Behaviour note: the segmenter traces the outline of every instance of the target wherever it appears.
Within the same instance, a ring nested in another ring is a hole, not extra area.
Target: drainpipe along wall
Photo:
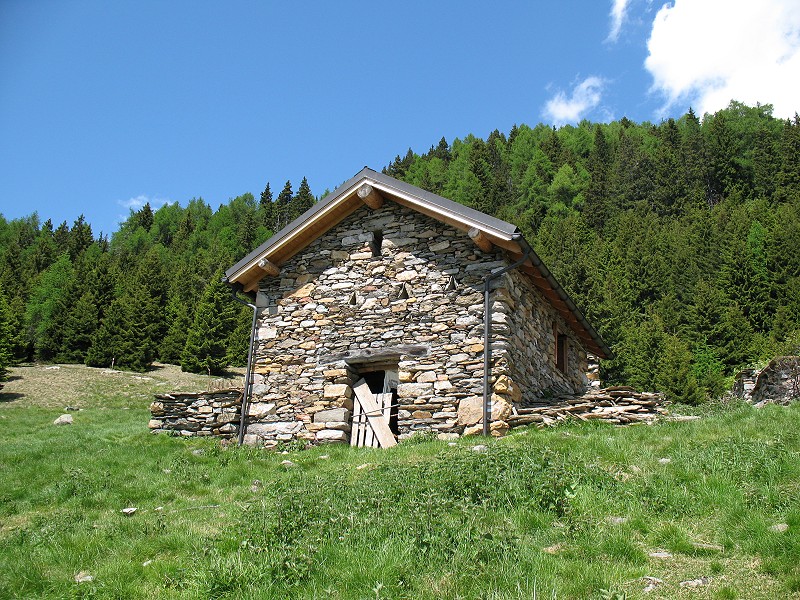
[[[521,266],[528,258],[531,253],[531,248],[525,243],[525,251],[521,259],[510,265],[490,272],[484,281],[484,358],[483,381],[483,435],[487,437],[490,433],[490,418],[491,414],[490,403],[491,352],[492,323],[491,314],[491,282],[508,272]]]
[[[253,315],[248,352],[247,365],[245,374],[243,394],[240,411],[240,419],[238,435],[238,445],[242,446],[246,432],[246,426],[252,387],[251,381],[252,375],[252,366],[254,353],[255,337],[258,316],[261,308],[267,307],[268,303],[266,297],[260,292],[256,293],[255,304],[251,304],[238,297],[239,289],[232,285],[232,296],[235,301],[252,309]],[[231,284],[226,279],[225,282]]]

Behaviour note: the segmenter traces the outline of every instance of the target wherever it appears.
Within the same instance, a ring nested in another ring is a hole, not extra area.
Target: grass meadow
[[[704,406],[699,420],[619,427],[597,422],[568,424],[545,430],[521,429],[502,439],[466,438],[454,444],[417,438],[386,451],[335,446],[280,452],[221,446],[217,440],[150,435],[147,429],[151,394],[176,389],[202,389],[209,381],[165,366],[144,375],[63,365],[58,369],[35,366],[15,368],[0,395],[0,598],[219,598],[442,599],[800,598],[800,405],[755,409],[738,403]],[[67,405],[77,408],[72,425],[52,425]]]

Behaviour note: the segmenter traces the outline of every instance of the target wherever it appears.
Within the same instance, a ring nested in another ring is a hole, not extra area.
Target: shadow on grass
[[[0,403],[12,402],[24,398],[26,394],[18,393],[6,393],[0,392]]]

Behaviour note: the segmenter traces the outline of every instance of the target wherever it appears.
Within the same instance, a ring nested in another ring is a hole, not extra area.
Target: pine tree
[[[5,295],[0,288],[0,381],[4,381],[7,375],[7,371],[13,360],[12,349],[12,324],[10,314],[10,310]]]
[[[261,223],[270,230],[274,227],[274,221],[275,217],[274,213],[273,196],[270,188],[270,184],[268,181],[265,188],[265,190],[261,193],[259,205],[259,210],[261,217]]]
[[[278,196],[274,208],[274,214],[275,222],[273,226],[273,230],[278,231],[290,223],[290,206],[293,196],[291,181],[287,180],[283,189]]]
[[[187,334],[192,323],[188,316],[186,303],[176,294],[172,294],[169,298],[166,309],[166,313],[167,321],[169,325],[165,336],[159,348],[159,357],[161,361],[173,364],[179,364],[181,359],[181,355],[186,344]]]
[[[38,360],[47,361],[55,359],[59,353],[63,339],[64,325],[63,317],[67,312],[74,281],[73,266],[68,255],[64,254],[40,276],[34,286],[26,310],[26,320],[28,332]]]
[[[236,324],[237,304],[231,297],[230,290],[221,280],[221,272],[218,272],[209,284],[196,308],[193,322],[187,336],[187,340],[181,358],[181,366],[184,371],[213,375],[222,373],[228,364],[228,354],[227,341]]]
[[[94,242],[91,226],[85,221],[85,217],[82,213],[74,223],[70,233],[68,244],[70,257],[73,261]]]
[[[293,218],[296,218],[304,213],[314,205],[315,199],[311,191],[308,183],[306,177],[303,177],[297,193],[293,200]]]

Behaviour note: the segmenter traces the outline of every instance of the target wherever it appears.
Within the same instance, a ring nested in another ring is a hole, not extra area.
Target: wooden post
[[[273,276],[277,276],[280,272],[280,268],[276,265],[265,258],[258,261],[258,267],[264,271],[268,275]]]
[[[494,245],[490,239],[485,235],[483,231],[473,227],[468,231],[468,235],[479,249],[487,253],[492,252]]]
[[[382,207],[384,199],[379,192],[370,185],[366,183],[359,187],[357,193],[360,199],[371,209],[376,210]]]

